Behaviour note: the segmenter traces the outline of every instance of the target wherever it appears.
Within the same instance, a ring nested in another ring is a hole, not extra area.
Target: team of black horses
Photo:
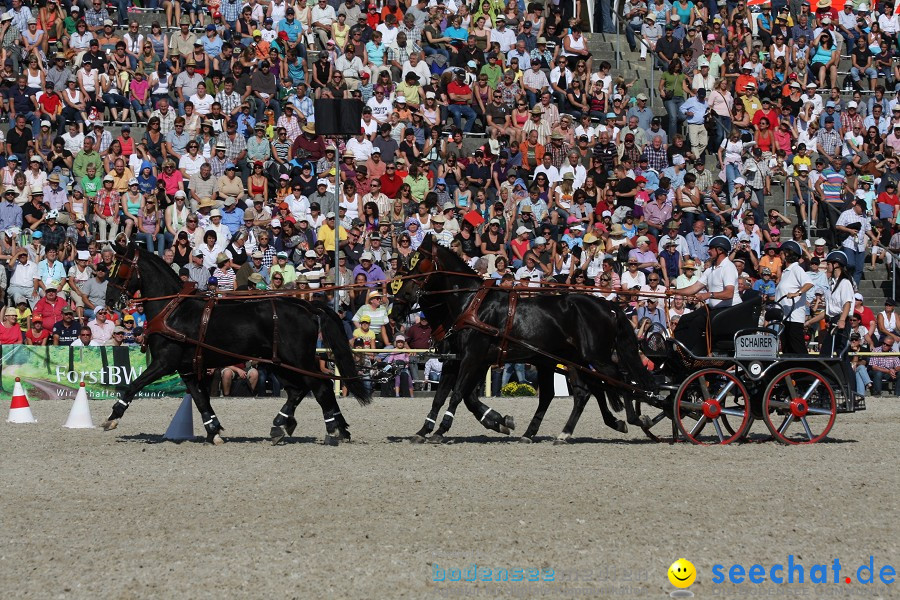
[[[457,358],[447,361],[431,409],[422,428],[411,438],[413,442],[441,442],[449,430],[460,401],[488,429],[510,435],[516,422],[478,400],[477,389],[488,368],[498,361],[527,362],[537,367],[540,396],[537,410],[520,441],[532,442],[554,395],[553,375],[564,364],[574,399],[573,411],[557,441],[568,441],[591,395],[596,396],[605,424],[619,432],[627,432],[627,425],[611,412],[625,410],[627,423],[640,426],[647,425],[635,406],[641,396],[656,390],[655,378],[641,364],[637,339],[627,318],[617,305],[585,293],[518,293],[498,285],[479,293],[485,283],[463,260],[429,236],[423,241],[403,278],[395,282],[393,316],[403,320],[416,304],[435,329],[448,333],[440,345]],[[267,361],[286,389],[289,397],[274,419],[269,438],[276,444],[292,434],[297,425],[294,412],[307,393],[312,392],[323,411],[327,445],[350,440],[349,427],[340,410],[333,390],[333,376],[323,371],[315,350],[320,336],[331,352],[343,383],[362,406],[372,402],[358,370],[338,315],[325,303],[288,295],[228,296],[211,301],[205,293],[184,291],[184,283],[161,258],[132,244],[117,258],[108,285],[107,304],[122,310],[131,299],[142,298],[150,329],[146,346],[151,356],[146,370],[127,387],[102,425],[107,431],[115,428],[139,390],[157,379],[178,372],[201,415],[208,443],[221,444],[223,427],[210,402],[211,370],[249,358]],[[478,326],[465,328],[457,322],[477,297],[477,308],[468,312]],[[449,405],[438,426],[438,413],[449,396]]]

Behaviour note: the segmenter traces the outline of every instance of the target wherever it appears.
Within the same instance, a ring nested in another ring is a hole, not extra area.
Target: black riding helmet
[[[717,248],[727,253],[731,252],[732,247],[731,242],[728,238],[722,235],[717,235],[712,238],[709,243],[709,249]]]
[[[789,240],[783,243],[782,243],[779,249],[781,251],[786,251],[794,253],[798,256],[802,256],[802,250],[800,246],[797,242],[792,240]]]
[[[837,263],[842,267],[846,268],[848,264],[847,255],[842,251],[831,251],[826,257],[826,263]]]

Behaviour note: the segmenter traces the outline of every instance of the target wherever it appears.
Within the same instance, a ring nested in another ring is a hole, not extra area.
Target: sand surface
[[[70,404],[67,400],[34,403],[37,425],[0,424],[0,598],[430,598],[434,597],[523,598],[666,598],[673,589],[665,575],[670,563],[682,556],[693,562],[699,573],[690,591],[697,597],[900,598],[900,584],[858,584],[856,568],[873,557],[876,575],[884,564],[900,569],[898,526],[900,401],[870,398],[867,412],[839,416],[829,442],[807,447],[786,447],[770,442],[707,448],[649,443],[638,430],[623,435],[604,428],[595,403],[586,408],[573,445],[552,445],[571,408],[570,399],[556,399],[540,431],[542,442],[528,445],[484,429],[461,407],[447,445],[414,445],[405,440],[421,426],[430,399],[378,399],[368,408],[341,401],[355,441],[338,447],[323,446],[324,428],[319,407],[308,399],[300,406],[297,436],[278,448],[268,444],[268,433],[279,399],[214,399],[228,442],[222,447],[162,441],[180,399],[135,401],[116,431],[62,429]],[[742,565],[786,563],[790,555],[807,570],[805,584],[713,584],[713,565]],[[522,432],[536,405],[536,399],[490,399],[491,406],[515,417]],[[836,558],[853,583],[810,584],[809,569],[826,563],[830,583]],[[108,413],[110,402],[91,404],[96,424]],[[523,581],[494,581],[506,569],[514,580],[520,568]],[[492,581],[449,581],[489,575]],[[195,432],[202,431],[195,412]]]

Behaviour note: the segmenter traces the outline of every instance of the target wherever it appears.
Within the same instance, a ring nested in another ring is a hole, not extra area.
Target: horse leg
[[[201,415],[203,425],[207,433],[206,442],[215,445],[222,445],[224,441],[220,434],[224,429],[214,412],[211,406],[210,397],[210,389],[211,377],[206,377],[198,381],[193,372],[181,372],[181,376],[186,386],[194,399],[195,405]]]
[[[413,443],[424,443],[428,435],[433,431],[439,411],[452,390],[453,386],[451,382],[455,380],[458,369],[458,361],[448,361],[444,366],[432,404],[430,412],[429,412],[421,429],[413,436],[409,439]]]
[[[326,428],[326,435],[324,441],[324,445],[337,446],[340,442],[340,434],[338,431],[336,414],[340,413],[334,393],[331,381],[317,380],[311,380],[309,384],[314,395],[322,410]]]
[[[576,426],[591,395],[586,386],[582,384],[577,375],[570,374],[569,381],[569,385],[572,391],[573,399],[573,407],[569,417],[562,431],[557,437],[553,444],[564,444],[569,442]]]
[[[536,411],[529,425],[520,441],[526,443],[532,442],[534,437],[537,433],[547,410],[553,399],[554,393],[553,379],[555,370],[552,366],[542,366],[538,368],[539,402]]]
[[[466,406],[484,427],[505,435],[509,435],[515,428],[515,421],[513,415],[503,415],[494,409],[479,400],[476,391],[477,383],[471,393],[465,397],[464,401]],[[486,370],[483,370],[476,382],[484,380]]]
[[[615,417],[609,407],[609,403],[610,394],[618,394],[618,390],[607,393],[606,385],[589,377],[584,377],[584,383],[596,397],[605,424],[612,429],[625,434],[628,430],[627,423]],[[629,407],[633,407],[627,398],[623,400],[627,416]],[[612,402],[615,409],[615,398]],[[620,401],[622,396],[617,396]]]
[[[297,425],[297,421],[294,415],[296,409],[309,390],[305,387],[299,389],[290,384],[285,386],[288,393],[288,398],[286,402],[273,419],[273,425],[270,431],[270,438],[274,446],[280,443],[284,438],[292,435]]]
[[[160,359],[152,360],[143,373],[127,386],[120,397],[113,406],[110,414],[101,426],[105,432],[115,429],[123,415],[138,392],[146,386],[158,379],[175,372],[177,369],[175,361]]]
[[[444,439],[444,435],[452,426],[454,415],[460,402],[474,392],[477,386],[478,377],[484,375],[484,369],[477,366],[484,363],[483,356],[477,356],[474,352],[469,354],[460,362],[458,376],[453,387],[450,403],[438,429],[429,439],[429,443],[441,443]],[[482,424],[486,422],[486,412],[481,417]]]

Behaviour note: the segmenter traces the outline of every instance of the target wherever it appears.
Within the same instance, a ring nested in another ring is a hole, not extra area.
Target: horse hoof
[[[273,445],[277,445],[284,440],[283,439],[289,435],[285,428],[281,426],[273,426],[270,431],[270,438]]]
[[[410,438],[410,443],[415,444],[422,444],[426,442],[426,438],[425,437],[418,434],[416,434]]]
[[[288,436],[292,436],[298,424],[297,420],[291,415],[286,421],[284,428]]]
[[[444,438],[443,435],[439,434],[433,434],[430,438],[426,439],[429,444],[440,444],[444,442]]]
[[[110,431],[116,429],[118,424],[118,419],[110,419],[112,420],[107,420],[102,423],[101,426],[104,431]]]
[[[645,415],[641,415],[638,419],[638,426],[644,429],[650,429],[653,425],[653,421],[649,416]]]
[[[571,443],[569,438],[565,437],[567,438],[556,438],[553,443],[553,445],[567,445]]]
[[[340,430],[339,433],[339,437],[341,442],[347,443],[351,442],[351,435],[349,431],[347,430]]]
[[[329,446],[337,446],[340,444],[340,440],[336,436],[326,435],[324,441],[324,445]]]
[[[523,436],[519,439],[519,443],[527,444],[531,444],[534,440],[532,438]]]
[[[506,427],[510,430],[515,430],[515,424],[514,417],[510,415],[508,415],[504,417],[504,423]]]
[[[500,424],[502,425],[499,425],[497,430],[498,432],[503,434],[508,435],[512,432],[511,431],[507,426]]]
[[[218,433],[213,436],[212,440],[212,444],[216,446],[220,446],[224,444],[226,442],[225,441]]]
[[[616,425],[615,430],[620,432],[622,433],[626,433],[628,432],[628,428],[626,422],[619,420]]]

